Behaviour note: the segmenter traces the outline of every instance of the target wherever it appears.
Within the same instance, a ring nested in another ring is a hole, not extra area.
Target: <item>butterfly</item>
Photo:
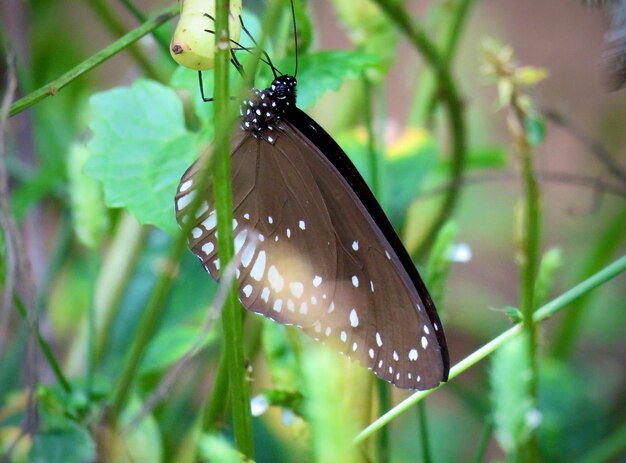
[[[294,325],[372,370],[376,375],[402,389],[430,389],[447,380],[449,369],[449,356],[443,328],[433,302],[409,255],[370,189],[345,153],[326,131],[296,106],[297,81],[295,75],[276,75],[269,88],[253,91],[241,106],[241,123],[232,137],[231,160],[234,248],[240,263],[236,275],[240,301],[245,308],[285,325]],[[210,186],[204,191],[197,191],[202,162],[200,158],[182,176],[175,198],[175,208],[179,224],[194,221],[188,245],[210,275],[218,281],[221,264],[217,252],[217,221],[214,197]],[[202,198],[200,208],[192,217],[189,206],[198,193]]]

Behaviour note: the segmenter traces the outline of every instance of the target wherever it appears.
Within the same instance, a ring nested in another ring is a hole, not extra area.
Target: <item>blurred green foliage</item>
[[[35,434],[18,439],[29,410],[27,380],[32,363],[26,355],[31,326],[14,310],[0,356],[0,456],[10,451],[15,462],[86,462],[105,455],[113,462],[201,461],[246,462],[236,450],[228,411],[229,395],[212,396],[221,352],[221,323],[202,332],[218,286],[189,252],[173,267],[165,260],[177,230],[172,199],[181,175],[213,138],[213,105],[199,101],[196,73],[179,67],[161,83],[138,75],[141,66],[128,56],[119,56],[12,120],[6,141],[13,213],[24,230],[38,283],[38,314],[41,329],[72,389],[66,392],[42,356],[37,363],[38,421]],[[428,425],[434,462],[467,461],[478,451],[477,461],[517,461],[531,427],[536,427],[539,450],[544,461],[626,461],[624,433],[624,279],[583,296],[540,331],[537,409],[530,408],[524,390],[528,377],[527,358],[517,339],[496,353],[487,365],[476,366],[428,399]],[[439,133],[439,108],[433,107],[433,127],[401,126],[389,116],[384,89],[398,55],[400,35],[391,18],[370,1],[333,1],[334,13],[355,49],[320,51],[317,46],[323,26],[310,11],[320,8],[313,2],[295,5],[299,36],[298,106],[323,115],[349,114],[350,125],[326,126],[368,182],[373,175],[363,117],[364,97],[355,84],[372,79],[381,201],[393,224],[412,248],[439,206],[436,190],[449,188],[447,142]],[[298,331],[265,320],[248,331],[261,342],[250,342],[249,372],[252,395],[266,397],[268,410],[253,419],[257,462],[377,461],[376,438],[357,448],[351,438],[380,414],[370,373],[300,336]],[[492,185],[480,177],[501,174],[513,179],[510,140],[482,130],[469,147],[462,206],[439,232],[424,274],[445,319],[452,360],[456,362],[519,319],[511,211],[518,193],[511,180]],[[546,191],[545,250],[535,285],[538,306],[610,263],[624,248],[626,234],[623,197],[607,198],[591,213],[572,215],[567,208],[593,202],[593,190],[578,189],[563,202]],[[21,96],[43,85],[106,46],[113,37],[102,37],[105,21],[97,12],[67,1],[35,0],[27,2],[29,27],[23,33],[27,55],[17,57]],[[111,435],[103,419],[159,275],[171,270],[175,281],[164,302],[165,312],[137,370],[129,401],[120,418],[120,432]],[[417,461],[422,453],[416,414],[409,412],[391,422],[388,452],[393,463]],[[285,9],[266,47],[278,69],[290,73],[295,67],[290,10]],[[532,112],[526,121],[526,135],[541,162],[544,147],[554,131],[539,114]],[[471,113],[481,130],[494,120],[493,101],[506,105],[514,88],[502,79],[485,107]],[[201,349],[150,408],[145,403],[200,335]],[[529,88],[551,81],[552,71],[523,65],[512,76]],[[479,97],[467,76],[476,76],[478,45],[472,42],[472,65],[458,69],[471,107]],[[224,411],[210,433],[200,425],[207,400],[217,401]],[[164,64],[169,58],[147,38],[136,46],[145,59]],[[458,243],[470,245],[474,255],[467,264],[450,261],[450,250]],[[258,16],[246,10],[243,19],[254,37],[262,35]],[[414,16],[430,31],[438,31],[440,15]],[[255,84],[263,89],[273,79],[268,67],[261,64]],[[421,85],[414,75],[402,75],[399,88]],[[572,161],[569,167],[582,174],[601,169]],[[213,76],[205,71],[203,78],[207,97],[212,95]],[[127,18],[122,6],[104,3],[116,17]],[[6,274],[6,240],[2,236],[2,282]],[[494,53],[512,57],[511,46],[494,46]],[[240,88],[241,76],[231,69],[231,89]],[[490,444],[484,455],[478,442],[484,431]],[[424,103],[404,98],[408,112]],[[391,390],[393,404],[405,397],[404,391]],[[528,107],[541,107],[541,97],[532,96]],[[246,66],[251,55],[243,51],[236,54]],[[251,39],[242,37],[243,47],[252,47]],[[263,6],[250,4],[251,9],[262,13]],[[143,409],[144,420],[134,422]]]

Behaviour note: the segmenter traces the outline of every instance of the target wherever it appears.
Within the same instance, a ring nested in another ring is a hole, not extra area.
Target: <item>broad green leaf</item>
[[[93,154],[86,164],[86,173],[102,182],[106,205],[113,208],[125,208],[143,224],[152,224],[172,234],[176,233],[178,229],[175,221],[173,200],[181,175],[198,155],[198,145],[196,136],[185,129],[182,104],[173,90],[155,82],[140,79],[129,88],[117,88],[94,95],[91,99],[91,107],[94,115],[90,125],[94,135],[87,146]]]
[[[44,424],[35,436],[29,459],[30,463],[81,463],[93,461],[96,456],[95,444],[92,440],[88,431],[71,420],[58,416],[44,416]]]
[[[198,442],[198,451],[199,455],[204,461],[224,463],[253,463],[251,460],[245,457],[234,448],[232,443],[221,436],[213,434],[206,434],[201,436]]]
[[[202,329],[202,325],[196,326],[175,326],[159,331],[159,334],[150,343],[145,356],[141,364],[140,373],[143,374],[160,371],[177,362],[197,341]],[[218,338],[216,330],[212,329],[202,341],[200,345],[202,347],[215,342]]]
[[[369,0],[332,0],[336,12],[338,17],[345,27],[347,33],[351,40],[361,51],[373,54],[379,58],[381,66],[372,74],[379,79],[386,74],[396,57],[396,46],[399,34],[397,29],[387,15],[382,12],[379,5]]]
[[[265,354],[273,388],[285,391],[298,391],[300,386],[299,377],[299,371],[295,355],[288,338],[285,327],[270,321],[266,321],[263,326],[262,337],[263,350]]]
[[[493,147],[481,147],[470,150],[467,154],[467,161],[466,163],[467,169],[499,169],[505,167],[507,163],[507,152],[504,147],[498,146]],[[448,168],[449,161],[445,159],[446,168]]]
[[[349,51],[324,51],[304,55],[299,58],[298,69],[297,106],[304,110],[310,107],[328,90],[337,90],[345,80],[359,78],[365,69],[379,67],[379,60],[373,55],[361,52]],[[291,58],[280,61],[279,71],[290,74],[294,72],[296,62]],[[270,80],[257,82],[259,87],[269,87]]]
[[[564,462],[581,461],[580,456],[610,434],[611,420],[606,418],[610,412],[607,406],[612,394],[598,393],[598,383],[588,376],[588,372],[578,370],[569,365],[552,360],[545,360],[539,363],[540,371],[538,388],[539,392],[539,409],[541,413],[541,424],[538,430],[538,441],[545,462]]]

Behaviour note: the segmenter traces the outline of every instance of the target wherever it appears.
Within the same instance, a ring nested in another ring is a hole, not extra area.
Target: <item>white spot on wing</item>
[[[370,358],[373,359],[374,359],[374,357],[375,353],[373,348],[370,348],[368,352]]]
[[[190,179],[181,184],[181,185],[179,189],[180,192],[184,192],[188,190],[191,187],[193,183],[194,182]]]
[[[352,244],[352,248],[355,252],[356,251],[359,249],[359,245],[358,240],[354,240]]]
[[[198,238],[202,235],[202,231],[200,228],[196,227],[192,229],[192,234],[193,238],[197,239]]]
[[[305,222],[304,220],[300,220],[299,223],[299,227],[301,230],[305,230]]]
[[[208,255],[213,252],[214,248],[214,245],[211,241],[207,242],[202,246],[202,251],[207,255]]]
[[[181,210],[188,206],[193,200],[197,192],[193,191],[179,198],[178,197],[177,203],[178,209]]]
[[[357,327],[359,323],[359,321],[357,313],[355,309],[356,308],[353,308],[350,313],[349,320],[350,318],[350,323],[352,327]]]
[[[319,286],[322,282],[322,277],[317,275],[313,278],[313,284],[315,287],[319,287]]]
[[[255,246],[251,243],[244,248],[241,258],[241,264],[246,268],[249,266],[254,255],[255,250]]]
[[[414,348],[409,351],[408,357],[410,361],[414,361],[417,360],[418,357],[418,353],[417,349]]]
[[[281,312],[282,306],[282,299],[276,299],[274,302],[273,306],[273,310],[277,312]]]
[[[270,283],[272,288],[275,292],[279,292],[283,289],[284,285],[284,280],[274,265],[271,265],[268,271],[268,279]]]
[[[355,275],[353,275],[352,278],[352,283],[355,288],[359,286],[359,281],[357,276]]]
[[[347,335],[346,331],[342,330],[340,334],[340,337],[341,341],[345,343],[347,340]]]
[[[421,343],[423,350],[424,348],[425,350],[428,345],[428,341],[426,337],[427,336],[422,336],[421,339]]]
[[[376,332],[376,342],[379,348],[380,347],[383,345],[382,339],[379,332]]]
[[[269,299],[270,292],[268,287],[264,287],[261,293],[261,299],[262,299],[267,303]]]
[[[266,259],[266,252],[262,250],[259,252],[253,267],[250,272],[250,276],[259,282],[262,279],[265,271]]]
[[[210,231],[214,229],[215,228],[217,223],[217,219],[215,211],[214,211],[209,214],[209,215],[202,223],[202,224],[206,230]]]
[[[243,291],[246,297],[250,297],[251,293],[252,293],[253,287],[249,284],[248,284],[244,286]]]
[[[304,289],[304,285],[300,282],[292,282],[288,285],[292,293],[296,298],[300,298],[302,296]]]

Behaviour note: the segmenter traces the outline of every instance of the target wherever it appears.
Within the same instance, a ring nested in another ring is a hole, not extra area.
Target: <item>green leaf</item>
[[[507,163],[507,153],[506,149],[500,146],[496,146],[492,147],[480,147],[469,151],[467,157],[467,169],[497,169],[505,167]],[[445,164],[448,165],[450,161],[444,160]]]
[[[140,374],[143,374],[160,371],[166,368],[179,360],[196,342],[201,331],[202,326],[168,326],[167,329],[160,330],[158,335],[150,343],[145,356],[141,364]],[[201,344],[202,347],[214,342],[219,338],[214,328],[208,334],[203,340]]]
[[[35,436],[32,448],[29,457],[30,463],[82,463],[92,461],[96,458],[95,444],[92,440],[88,431],[72,421],[61,417],[45,416],[44,419],[45,424],[40,431]]]
[[[546,128],[544,119],[540,115],[531,112],[526,119],[526,132],[529,142],[533,145],[539,145],[545,138],[545,134]]]
[[[88,146],[93,155],[87,162],[86,173],[102,182],[106,205],[113,208],[125,208],[143,224],[152,224],[172,234],[176,233],[178,229],[175,221],[173,200],[178,182],[184,171],[198,155],[198,145],[196,136],[185,129],[182,104],[173,90],[155,82],[140,79],[129,88],[117,88],[94,95],[91,99],[91,106],[94,116],[90,125],[94,135]]]
[[[440,230],[437,236],[428,260],[426,276],[431,296],[438,304],[442,305],[442,301],[445,294],[444,288],[451,268],[452,263],[450,255],[454,241],[458,233],[458,227],[454,221],[448,221]]]
[[[350,39],[361,51],[371,53],[379,58],[381,65],[371,77],[379,79],[385,76],[396,58],[397,44],[399,35],[397,29],[388,15],[384,14],[379,5],[369,0],[332,0],[338,17],[343,24]]]
[[[199,455],[204,461],[224,463],[254,463],[250,459],[245,457],[234,448],[231,442],[221,436],[213,434],[206,434],[201,436],[198,443],[198,449]]]
[[[351,51],[324,51],[305,55],[299,58],[297,79],[298,83],[297,91],[298,93],[297,104],[299,108],[304,110],[310,107],[328,90],[337,90],[345,80],[360,78],[364,70],[368,68],[374,68],[379,66],[379,60],[373,55],[361,52]],[[291,73],[295,67],[295,62],[292,58],[280,61],[279,69],[284,72]],[[258,86],[263,86],[264,82],[260,82]]]
[[[382,163],[381,179],[384,190],[378,199],[381,203],[391,221],[398,229],[402,228],[407,208],[421,190],[424,180],[436,165],[438,148],[430,133],[420,128],[410,128],[390,146],[386,149]],[[336,139],[349,156],[357,169],[368,184],[371,180],[371,167],[364,133],[362,129],[357,129],[339,134]]]
[[[272,322],[266,321],[263,326],[262,338],[263,350],[266,356],[267,364],[271,378],[273,387],[280,390],[289,391],[295,391],[299,390],[299,371],[295,355],[290,343],[284,326]]]

